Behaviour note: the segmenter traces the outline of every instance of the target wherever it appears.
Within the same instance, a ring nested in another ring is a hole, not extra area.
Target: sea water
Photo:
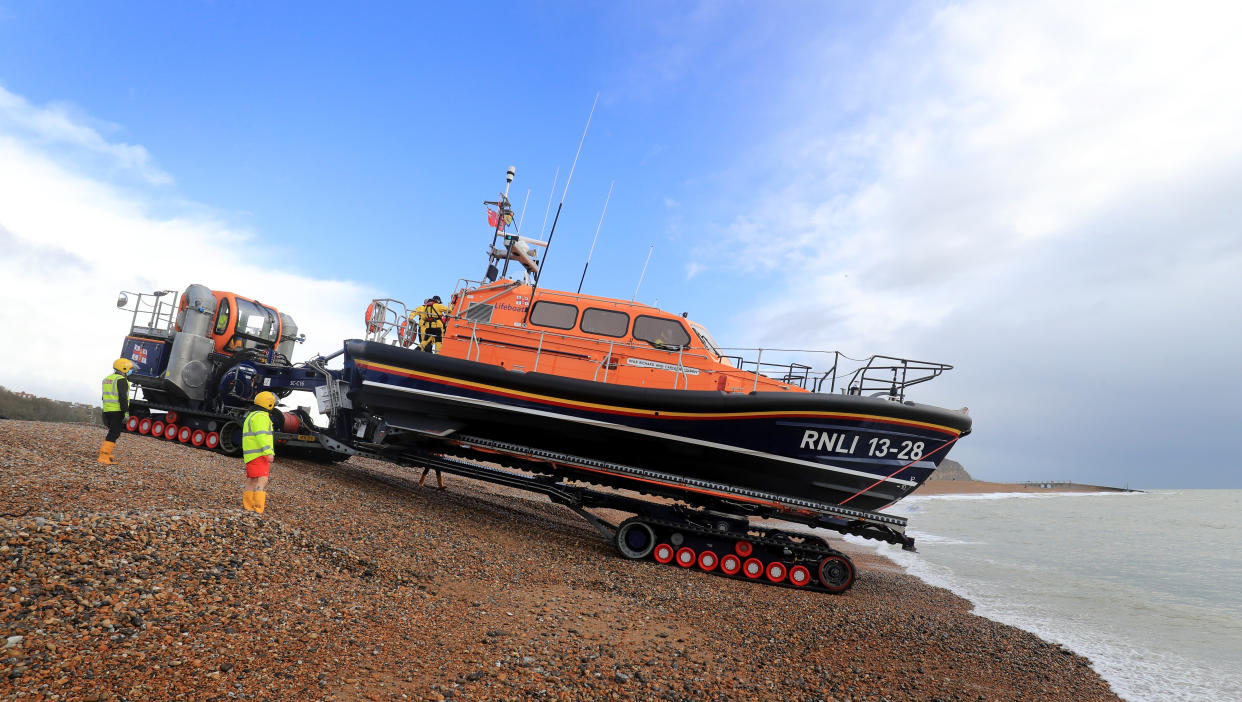
[[[1242,700],[1242,490],[1191,490],[1138,493],[1015,493],[910,497],[887,511],[909,518],[909,533],[916,538],[917,554],[882,544],[879,551],[927,583],[945,587],[974,603],[976,614],[1026,630],[1087,657],[1096,671],[1126,700]]]

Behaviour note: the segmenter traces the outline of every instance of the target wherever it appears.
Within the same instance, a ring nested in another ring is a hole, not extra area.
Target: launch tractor
[[[257,393],[267,389],[282,399],[294,390],[314,391],[327,383],[326,373],[290,363],[294,344],[304,341],[292,317],[258,301],[230,292],[215,291],[195,283],[179,294],[173,290],[118,294],[117,307],[133,314],[120,356],[135,363],[129,380],[134,393],[125,430],[233,455],[241,454],[241,424]],[[348,457],[323,447],[314,432],[308,408],[289,411],[271,410],[278,452],[334,460]]]

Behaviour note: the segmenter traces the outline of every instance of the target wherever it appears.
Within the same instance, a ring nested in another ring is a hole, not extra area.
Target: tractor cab
[[[216,309],[210,332],[217,353],[231,355],[242,349],[271,350],[281,353],[282,335],[286,322],[292,325],[292,320],[271,307],[233,293],[212,291],[216,302]],[[188,299],[183,294],[181,302],[182,311],[188,306]],[[283,351],[286,356],[290,348]]]
[[[288,365],[294,343],[302,339],[292,318],[258,301],[228,292],[211,290],[201,285],[191,285],[181,294],[171,290],[152,293],[121,293],[117,306],[134,314],[130,334],[126,337],[121,356],[134,362],[133,385],[143,388],[144,396],[155,401],[207,402],[217,394],[216,388],[226,370],[242,361]]]

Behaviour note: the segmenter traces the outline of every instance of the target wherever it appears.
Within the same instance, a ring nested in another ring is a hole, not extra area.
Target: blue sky
[[[364,11],[286,4],[257,6],[217,4],[107,6],[86,4],[11,6],[1,27],[3,86],[34,104],[69,102],[83,119],[110,123],[104,137],[143,145],[176,186],[159,193],[171,208],[190,201],[208,206],[219,216],[272,242],[293,241],[339,253],[344,238],[368,243],[356,256],[291,255],[281,263],[310,273],[378,281],[383,288],[413,276],[421,289],[443,290],[480,267],[482,199],[494,196],[508,164],[518,165],[517,200],[532,188],[528,214],[539,225],[556,168],[563,183],[595,92],[601,99],[561,223],[557,262],[548,282],[569,281],[585,256],[582,233],[593,233],[610,179],[617,179],[616,198],[600,247],[601,256],[623,255],[630,268],[596,269],[609,293],[631,292],[650,243],[658,247],[645,289],[658,295],[660,282],[680,279],[694,237],[671,234],[667,223],[675,217],[689,230],[704,230],[728,212],[715,212],[749,190],[754,174],[737,173],[736,153],[752,150],[789,103],[788,86],[771,78],[791,70],[810,41],[865,42],[873,20],[855,10],[788,5],[777,14],[742,6],[669,9],[658,3],[597,10],[564,5],[495,4],[471,9],[376,5]],[[794,18],[810,12],[806,31],[790,33]]]
[[[1226,89],[1242,56],[1232,41],[1242,23],[1231,3],[1195,3],[1174,9],[1142,3],[775,3],[481,4],[462,7],[304,3],[10,3],[0,0],[0,170],[1,322],[39,339],[6,353],[0,384],[69,399],[93,400],[98,372],[118,349],[125,323],[110,306],[116,289],[182,288],[192,282],[254,294],[294,315],[309,338],[304,352],[326,351],[361,331],[358,318],[372,295],[417,301],[482,274],[488,236],[481,200],[494,198],[509,164],[519,171],[511,195],[518,209],[530,189],[524,233],[538,234],[558,166],[557,204],[593,98],[600,96],[550,255],[545,285],[574,289],[611,180],[617,181],[584,291],[630,297],[650,245],[656,249],[638,297],[705,322],[725,345],[837,349],[854,356],[884,352],[953,363],[957,368],[916,395],[933,404],[971,407],[978,431],[953,452],[974,474],[993,480],[1058,479],[1153,487],[1242,486],[1242,469],[1227,463],[1242,417],[1238,409],[1242,241],[1237,224],[1242,178],[1242,99]],[[57,343],[33,298],[73,305],[75,345]],[[33,349],[46,361],[31,369],[21,359]]]

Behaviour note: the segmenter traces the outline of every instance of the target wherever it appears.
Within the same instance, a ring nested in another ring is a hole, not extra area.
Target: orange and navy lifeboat
[[[724,355],[705,328],[683,316],[638,303],[540,288],[537,283],[542,267],[537,249],[550,244],[505,231],[512,220],[507,188],[498,201],[487,202],[492,233],[487,282],[463,284],[454,294],[439,353],[425,353],[383,343],[384,337],[369,330],[369,341],[347,341],[344,354],[349,399],[369,424],[350,429],[370,434],[379,450],[488,451],[521,456],[554,474],[683,498],[695,490],[722,491],[741,501],[760,493],[868,510],[888,506],[925,482],[956,441],[971,430],[967,414],[905,401],[904,387],[930,379],[951,366],[929,363],[926,376],[909,379],[908,370],[921,362],[894,359],[891,389],[865,397],[867,374],[853,376],[845,393],[820,392],[825,375],[812,379],[807,365],[790,364],[784,372],[764,373],[771,366]],[[526,270],[522,280],[506,279],[510,265]]]
[[[961,412],[876,397],[812,392],[790,380],[739,368],[740,362],[723,355],[705,328],[684,317],[643,304],[544,289],[504,279],[461,289],[454,297],[440,354],[430,354],[372,341],[347,341],[345,359],[354,405],[385,422],[386,442],[451,447],[456,437],[481,439],[550,455],[571,455],[584,459],[571,464],[549,460],[549,471],[599,483],[669,494],[661,487],[608,467],[616,463],[730,487],[739,495],[748,490],[864,509],[879,509],[907,495],[933,472],[953,443],[970,431],[971,419]]]

